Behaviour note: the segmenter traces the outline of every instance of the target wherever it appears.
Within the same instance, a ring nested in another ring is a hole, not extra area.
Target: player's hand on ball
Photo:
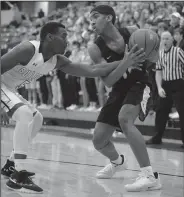
[[[127,62],[130,66],[136,66],[141,63],[145,61],[145,54],[144,49],[140,48],[142,49],[138,49],[138,46],[136,45],[135,44],[129,52],[128,49],[128,45],[126,45],[125,50],[125,55],[124,57]]]
[[[8,125],[9,123],[9,118],[7,114],[4,110],[4,109],[1,108],[1,125]]]
[[[161,98],[165,98],[166,96],[165,90],[161,87],[159,88],[158,89],[158,93]]]

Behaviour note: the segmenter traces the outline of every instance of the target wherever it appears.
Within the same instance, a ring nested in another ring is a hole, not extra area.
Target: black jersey
[[[140,79],[144,78],[144,72],[146,71],[134,70],[130,73],[127,72],[127,79],[124,79],[123,75],[113,86],[113,89],[111,90],[118,92],[122,89],[120,88],[130,88],[134,83],[135,85],[135,81],[140,81]],[[105,42],[101,36],[98,36],[95,42],[95,43],[99,48],[101,52],[102,57],[108,62],[112,62],[116,61],[121,60],[124,58],[124,52],[121,54],[119,54],[112,50],[107,46]],[[131,35],[127,28],[120,28],[118,29],[124,40],[125,44],[128,44],[129,40],[129,39]]]

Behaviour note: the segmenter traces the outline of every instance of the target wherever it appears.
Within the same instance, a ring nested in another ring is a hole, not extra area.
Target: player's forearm
[[[130,66],[128,63],[123,60],[122,60],[116,69],[113,70],[108,76],[104,77],[102,77],[103,82],[104,82],[107,87],[111,87],[120,79]]]
[[[160,70],[156,70],[156,75],[155,76],[157,87],[158,89],[162,87],[162,80],[163,82],[162,71]]]
[[[106,76],[119,65],[120,61],[109,63],[102,63],[93,65],[87,64],[78,63],[76,62],[74,63],[70,61],[66,58],[60,55],[58,55],[57,59],[57,63],[56,67],[57,69],[61,69],[64,72],[71,75],[77,76],[81,76],[94,78],[95,77]]]
[[[94,77],[105,77],[109,75],[113,70],[117,69],[117,68],[119,65],[121,61],[116,61],[114,62],[108,63],[104,63],[93,65],[93,73]]]

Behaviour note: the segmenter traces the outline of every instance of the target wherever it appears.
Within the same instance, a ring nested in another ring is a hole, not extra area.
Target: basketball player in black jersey
[[[146,69],[135,69],[129,70],[123,75],[118,68],[117,68],[108,75],[107,77],[101,78],[106,86],[113,88],[106,103],[102,109],[97,120],[94,132],[93,141],[95,149],[110,159],[110,164],[96,174],[97,178],[111,178],[115,173],[115,172],[123,170],[127,168],[126,159],[123,155],[119,155],[111,141],[112,135],[116,127],[120,127],[126,136],[140,166],[141,170],[141,176],[132,184],[126,185],[125,187],[127,191],[155,190],[161,188],[161,184],[157,173],[153,173],[146,147],[144,139],[139,130],[135,127],[134,122],[140,111],[140,104],[142,100],[145,87],[144,79],[146,78]],[[89,49],[90,56],[94,63],[111,62],[122,59],[124,55],[125,44],[127,44],[131,35],[132,29],[124,28],[117,29],[114,25],[116,17],[113,8],[107,5],[101,5],[92,9],[90,13],[90,18],[93,29],[97,34],[98,36],[94,44]],[[136,26],[133,30],[137,30]]]

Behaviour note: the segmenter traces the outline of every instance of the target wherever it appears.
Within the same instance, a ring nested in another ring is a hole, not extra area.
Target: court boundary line
[[[26,159],[34,160],[52,162],[67,164],[79,165],[84,166],[88,166],[99,167],[103,167],[105,166],[94,164],[88,164],[75,162],[65,161],[60,161],[45,159],[38,159],[29,157],[29,158]],[[173,177],[184,178],[184,174],[183,176],[181,175],[176,175],[164,173],[158,173],[161,175],[169,176]],[[133,172],[139,172],[139,170],[131,169],[127,168],[129,169],[125,169]],[[10,156],[0,155],[3,157],[8,157]]]

